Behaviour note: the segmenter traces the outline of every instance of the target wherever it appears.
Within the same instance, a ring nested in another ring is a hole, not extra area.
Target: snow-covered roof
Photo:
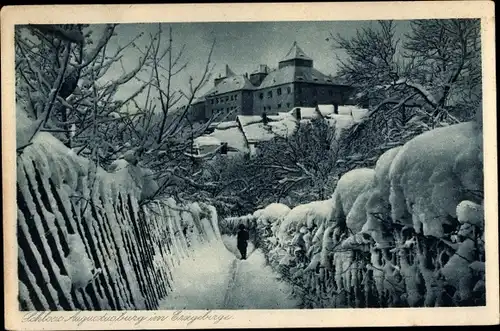
[[[309,122],[314,119],[324,117],[331,127],[335,127],[339,132],[343,129],[349,128],[357,122],[362,121],[368,110],[353,106],[345,106],[339,107],[343,114],[334,114],[334,105],[319,105],[317,110],[315,107],[296,107],[287,112],[280,112],[275,115],[267,115],[268,121],[265,125],[261,115],[238,115],[235,121],[212,123],[211,128],[215,130],[208,136],[215,138],[220,142],[227,142],[229,146],[244,152],[254,152],[256,143],[268,141],[278,136],[285,137],[291,136],[296,130],[300,123],[304,123]],[[297,110],[300,109],[301,115],[301,119],[297,120]],[[212,144],[214,144],[214,140],[206,140]]]
[[[333,114],[326,118],[330,125],[335,126],[336,129],[346,129],[352,126],[354,123],[353,117],[349,115],[345,115]]]
[[[237,75],[239,76],[234,76],[226,77],[204,95],[206,96],[217,95],[236,91],[241,90],[252,90],[256,88],[246,77],[242,75]]]
[[[198,137],[194,140],[194,144],[200,147],[203,146],[217,146],[221,144],[221,141],[218,139],[214,137],[209,135],[207,135]]]
[[[246,144],[245,138],[239,127],[232,127],[225,129],[216,129],[209,135],[223,142],[227,142],[229,146],[244,152],[248,151]]]
[[[283,137],[289,136],[294,133],[297,127],[297,123],[292,115],[287,113],[279,113],[282,115],[277,115],[277,120],[272,119],[268,124],[274,134]]]
[[[214,122],[209,125],[209,128],[212,129],[226,129],[239,126],[237,125],[239,124],[235,121],[225,121],[221,122]]]
[[[345,106],[339,106],[338,109],[338,114],[341,115],[352,115],[352,107],[354,106],[347,105]]]
[[[342,85],[335,79],[322,73],[314,68],[310,67],[290,66],[286,66],[279,69],[270,72],[264,79],[258,89],[266,88],[289,83],[296,82],[304,82],[313,84],[332,85]]]
[[[247,140],[249,144],[260,142],[271,140],[276,136],[269,126],[262,123],[255,123],[247,125],[242,127],[244,133]]]
[[[358,123],[364,120],[367,115],[369,114],[369,110],[367,109],[357,108],[353,108],[352,111],[352,116],[354,120],[354,122]]]
[[[300,110],[301,119],[313,119],[321,117],[321,114],[317,111],[315,107],[296,107],[291,110],[290,110],[289,114],[291,114],[294,116],[296,116],[298,110]]]
[[[238,115],[237,117],[237,121],[243,126],[245,126],[256,123],[259,123],[263,121],[262,116],[258,115]]]
[[[326,116],[334,113],[334,105],[332,104],[322,104],[317,106],[319,111],[322,116]]]

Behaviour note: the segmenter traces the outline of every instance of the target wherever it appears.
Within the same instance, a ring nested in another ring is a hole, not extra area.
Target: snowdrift
[[[179,205],[173,199],[159,200],[141,206],[140,201],[151,196],[157,186],[151,179],[151,171],[129,164],[124,160],[117,161],[112,172],[108,173],[88,160],[77,155],[48,133],[38,133],[17,159],[17,190],[19,277],[19,298],[21,310],[114,310],[157,309],[159,301],[169,295],[172,285],[171,270],[198,247],[216,238],[220,239],[215,208],[202,204]],[[32,135],[31,125],[17,131],[19,142],[26,142]]]
[[[482,133],[475,122],[467,122],[425,132],[401,146],[386,151],[378,160],[374,169],[361,168],[350,171],[342,176],[331,199],[297,206],[291,209],[282,208],[276,220],[269,222],[263,208],[255,213],[259,240],[269,264],[293,285],[295,295],[302,300],[302,306],[308,308],[352,307],[420,307],[485,305],[484,254],[484,222],[482,156],[481,145]]]

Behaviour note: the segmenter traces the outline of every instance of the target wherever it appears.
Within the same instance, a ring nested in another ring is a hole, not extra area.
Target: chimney
[[[296,116],[297,120],[301,120],[301,108],[296,108],[295,110],[296,112]]]
[[[226,155],[228,151],[228,143],[226,142],[222,142],[221,145],[220,154]]]
[[[217,76],[214,80],[214,86],[216,86],[226,77],[221,77],[221,75],[219,72],[218,78]]]
[[[267,125],[269,121],[269,118],[268,118],[266,113],[264,113],[266,112],[262,113],[262,120],[264,125]]]
[[[269,68],[268,66],[264,64],[260,64],[257,71],[251,74],[250,75],[250,81],[252,84],[256,86],[260,86],[260,85],[265,78],[269,73]]]

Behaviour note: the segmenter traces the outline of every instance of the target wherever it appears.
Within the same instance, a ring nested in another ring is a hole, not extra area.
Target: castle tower
[[[298,45],[296,40],[289,51],[286,55],[279,63],[279,67],[280,69],[287,66],[313,67],[313,59],[308,56],[305,53]]]

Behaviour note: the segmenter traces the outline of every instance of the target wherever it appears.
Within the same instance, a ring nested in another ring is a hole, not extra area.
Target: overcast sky
[[[330,34],[339,34],[345,37],[349,37],[355,35],[357,29],[378,23],[366,21],[317,21],[315,22],[249,22],[233,23],[229,22],[213,23],[172,23],[174,49],[179,49],[184,43],[185,47],[185,55],[183,59],[189,63],[187,69],[179,75],[175,81],[176,88],[185,88],[190,74],[196,79],[203,70],[212,40],[216,39],[216,44],[212,59],[215,66],[213,73],[214,77],[223,72],[227,63],[235,73],[240,74],[249,73],[256,69],[259,64],[266,64],[272,67],[277,67],[278,63],[288,52],[294,41],[313,59],[315,68],[326,74],[336,74],[337,62],[335,57]],[[150,33],[156,33],[159,24],[122,24],[116,28],[117,35],[112,40],[111,49],[117,46],[126,44],[141,32],[146,33],[137,43],[144,48]],[[130,50],[126,52],[123,60],[125,69],[134,67],[139,60],[137,51]],[[401,36],[409,30],[409,21],[396,21],[397,34]],[[169,23],[163,23],[165,47],[167,44]],[[130,84],[124,90],[133,90],[134,85]],[[214,84],[211,82],[203,91],[207,91]],[[100,27],[95,27],[97,33]]]

